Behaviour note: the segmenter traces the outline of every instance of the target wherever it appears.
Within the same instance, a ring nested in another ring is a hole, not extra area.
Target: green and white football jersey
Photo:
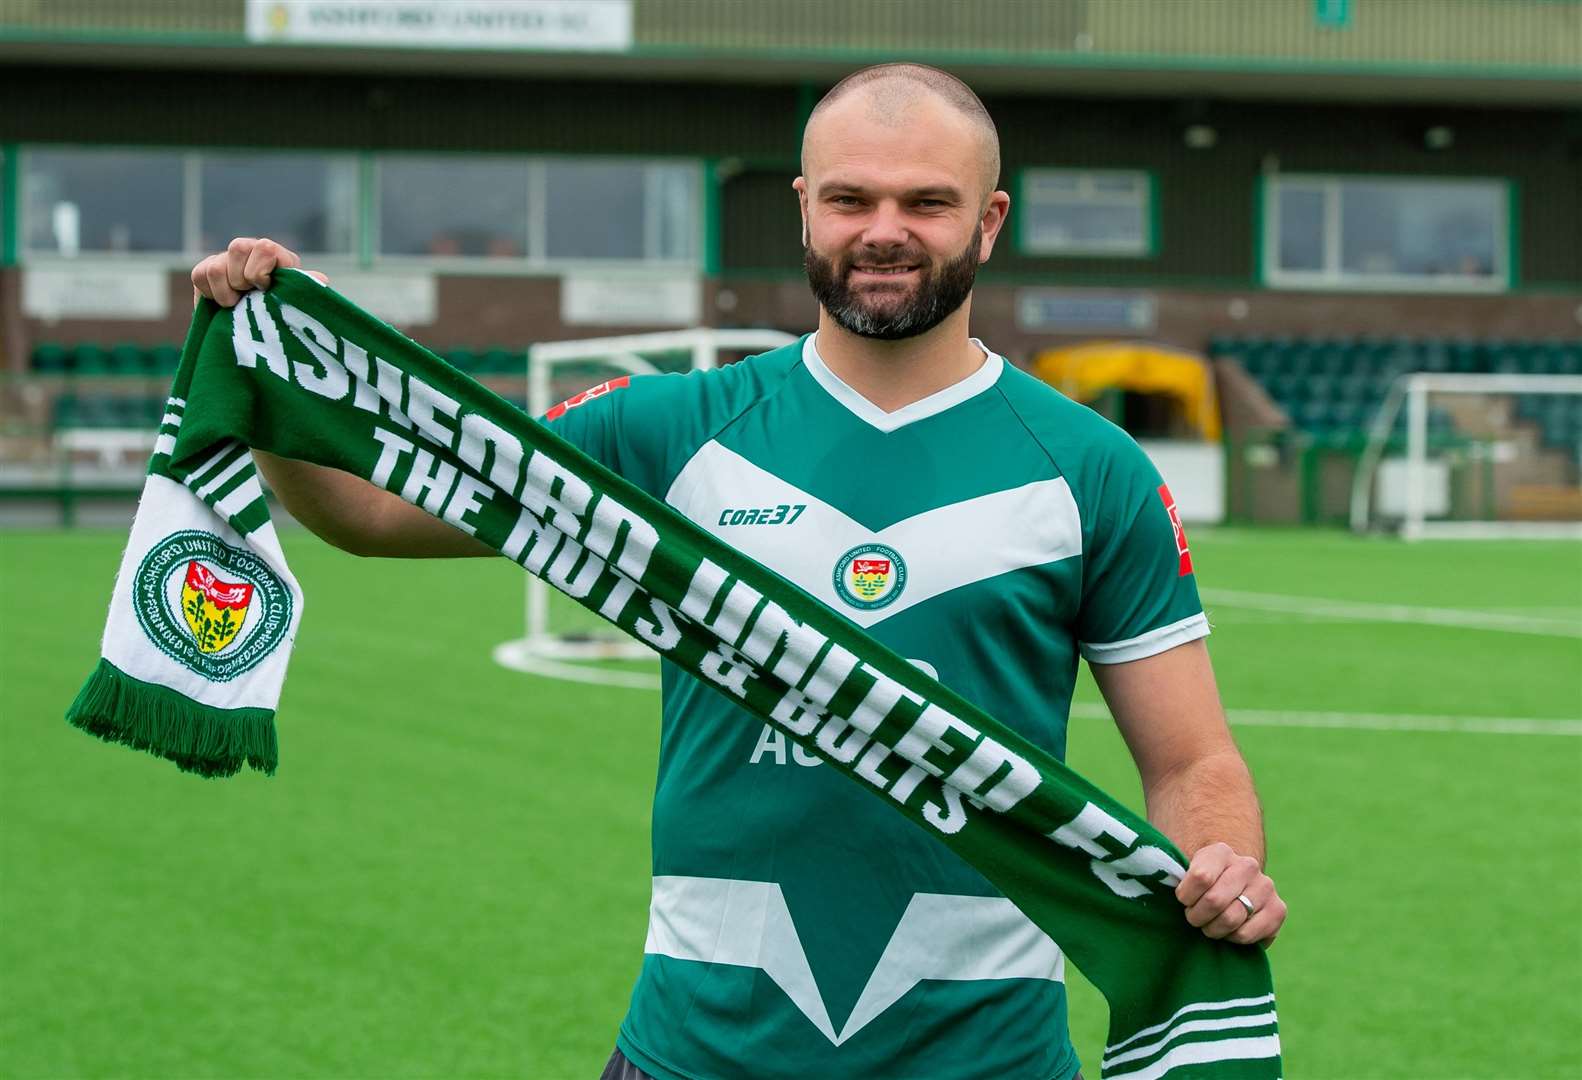
[[[1078,657],[1114,663],[1149,656],[1208,634],[1175,509],[1154,467],[1127,434],[991,353],[968,379],[896,412],[885,414],[839,380],[821,361],[815,337],[713,372],[618,379],[549,412],[557,432],[713,533],[786,577],[1047,750],[1061,756]],[[645,959],[617,1044],[636,1063],[659,1078],[1068,1078],[1078,1067],[1066,1030],[1063,956],[1052,940],[947,847],[712,689],[666,665],[653,835],[653,890]]]

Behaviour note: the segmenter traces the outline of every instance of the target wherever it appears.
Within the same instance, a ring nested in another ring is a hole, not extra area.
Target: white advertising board
[[[246,0],[246,28],[248,40],[261,43],[445,49],[601,51],[625,51],[632,45],[632,0]]]
[[[693,326],[702,321],[702,290],[700,278],[691,274],[672,274],[663,277],[598,273],[567,274],[561,281],[561,319],[567,325],[659,326]]]
[[[170,291],[167,271],[159,269],[98,265],[28,267],[22,274],[22,309],[25,316],[52,322],[70,318],[97,319],[164,319],[169,315]]]

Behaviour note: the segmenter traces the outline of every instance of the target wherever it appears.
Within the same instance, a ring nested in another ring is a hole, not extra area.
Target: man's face
[[[981,142],[971,123],[945,103],[926,95],[906,112],[901,123],[876,120],[860,92],[837,101],[815,121],[805,144],[805,175],[794,184],[803,202],[805,269],[816,299],[838,324],[856,335],[892,341],[929,331],[960,308],[972,291],[977,265],[988,256],[1009,200],[998,192],[984,205]]]

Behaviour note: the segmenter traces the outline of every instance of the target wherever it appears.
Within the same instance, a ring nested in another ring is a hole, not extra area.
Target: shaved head
[[[983,200],[997,187],[1000,168],[999,142],[996,127],[978,96],[963,81],[940,69],[916,63],[889,63],[869,67],[853,73],[835,85],[813,108],[804,131],[801,158],[803,175],[810,175],[810,143],[814,141],[821,118],[839,103],[855,96],[860,99],[866,119],[892,129],[906,126],[916,121],[918,105],[926,98],[939,100],[968,121],[979,143],[977,180],[981,183],[980,195]]]

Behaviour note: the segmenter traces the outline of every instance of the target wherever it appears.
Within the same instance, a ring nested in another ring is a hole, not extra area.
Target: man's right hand
[[[192,269],[191,278],[194,288],[194,304],[201,297],[206,297],[226,308],[236,305],[244,293],[253,289],[267,289],[277,268],[300,268],[301,260],[297,253],[272,240],[265,238],[237,238],[232,240],[225,251],[204,258]],[[309,272],[322,283],[328,282],[324,274]]]

